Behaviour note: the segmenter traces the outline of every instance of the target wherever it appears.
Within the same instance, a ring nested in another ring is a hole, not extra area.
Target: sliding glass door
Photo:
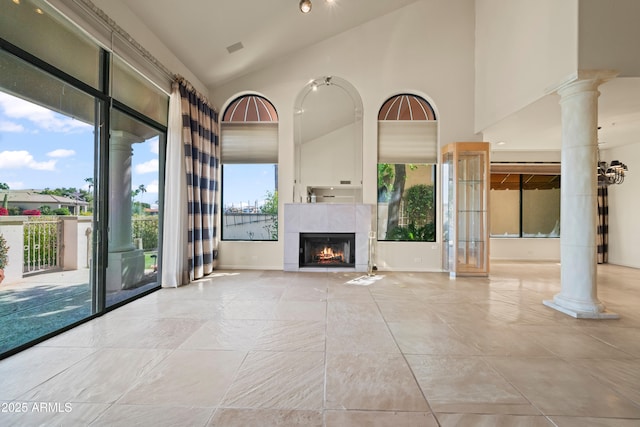
[[[0,207],[0,235],[5,245],[6,265],[0,265],[4,271],[4,278],[0,284],[0,353],[7,352],[94,315],[94,261],[97,255],[94,249],[94,180],[96,149],[100,134],[96,113],[100,111],[97,99],[13,56],[0,49]]]

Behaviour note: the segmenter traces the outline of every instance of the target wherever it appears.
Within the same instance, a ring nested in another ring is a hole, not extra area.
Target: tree
[[[0,182],[0,190],[8,190],[10,189],[8,184],[4,183],[5,182]]]
[[[145,207],[150,207],[150,205],[142,202],[143,201],[137,201],[136,203],[135,199],[138,195],[142,195],[143,194],[147,191],[145,185],[141,184],[136,188],[138,189],[133,190],[131,194],[133,200],[134,200],[132,208],[133,212],[138,214],[142,214]]]
[[[269,214],[273,214],[277,215],[278,211],[278,192],[276,191],[273,192],[267,191],[265,198],[265,202],[260,208],[260,213]]]
[[[398,226],[400,213],[400,206],[404,189],[406,177],[406,164],[394,164],[394,173],[393,184],[389,200],[387,226],[387,230],[391,230]]]

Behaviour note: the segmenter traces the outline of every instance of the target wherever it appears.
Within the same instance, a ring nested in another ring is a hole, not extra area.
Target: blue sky
[[[12,190],[69,187],[88,189],[89,185],[84,179],[93,177],[94,147],[93,126],[7,94],[0,92],[0,181],[8,184]],[[272,164],[228,165],[225,170],[224,191],[224,204],[231,205],[262,204],[268,191],[273,191],[275,187],[274,168]],[[158,139],[154,138],[145,142],[133,144],[132,181],[133,190],[142,184],[148,191],[135,199],[154,205],[158,199]]]
[[[8,184],[11,189],[34,189],[72,187],[88,189],[89,185],[84,179],[93,177],[94,149],[93,126],[4,93],[0,92],[0,181]],[[143,184],[148,191],[138,199],[153,205],[158,199],[158,139],[154,138],[143,143],[134,145],[134,154],[132,168],[132,185],[134,189]]]

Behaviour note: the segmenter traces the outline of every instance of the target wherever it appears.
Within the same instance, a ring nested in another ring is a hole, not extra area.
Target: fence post
[[[8,263],[4,270],[5,274],[5,278],[0,286],[2,286],[22,280],[22,276],[24,261],[24,223],[28,217],[25,216],[0,216],[0,231],[6,240],[9,247],[8,256]]]
[[[78,270],[78,264],[79,251],[78,242],[78,218],[75,216],[60,216],[59,219],[62,226],[62,245],[59,254],[61,258],[60,263],[61,270]]]

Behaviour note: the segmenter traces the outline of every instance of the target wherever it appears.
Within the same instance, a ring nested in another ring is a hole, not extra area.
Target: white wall
[[[637,194],[640,187],[640,143],[635,143],[602,151],[602,158],[608,161],[615,159],[619,160],[628,165],[629,171],[623,184],[609,186],[609,263],[632,267],[640,269],[640,258],[638,246],[640,241],[640,222],[637,217],[640,210],[640,199]]]
[[[476,0],[476,93],[475,130],[482,130],[542,97],[549,90],[577,71],[578,61],[578,0]]]
[[[311,79],[326,75],[337,76],[346,80],[357,89],[363,101],[363,202],[375,204],[377,199],[377,114],[384,101],[393,95],[409,91],[423,96],[430,101],[436,110],[440,128],[440,145],[456,141],[479,141],[473,130],[474,84],[474,0],[441,1],[437,0],[423,0],[329,39],[282,60],[278,64],[239,78],[221,87],[211,88],[210,97],[216,105],[221,106],[231,98],[246,91],[255,91],[264,95],[273,103],[279,113],[279,189],[280,213],[284,203],[293,202],[294,153],[293,136],[293,105],[298,94]],[[283,268],[282,230],[279,242],[220,242],[219,266],[231,268]],[[381,245],[378,254],[378,265],[397,270],[423,270],[438,269],[441,263],[439,244],[397,243]],[[282,212],[278,221],[282,224]]]

